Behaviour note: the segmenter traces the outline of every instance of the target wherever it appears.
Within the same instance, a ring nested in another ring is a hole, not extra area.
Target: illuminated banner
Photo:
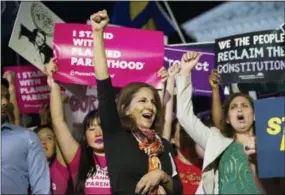
[[[256,118],[255,125],[257,140],[257,147],[258,169],[258,174],[260,178],[285,177],[285,114],[285,97],[281,97],[279,98],[273,98],[257,100],[255,103],[255,114]]]
[[[158,31],[141,30],[131,28],[107,26],[104,31],[104,41],[109,73],[112,78],[113,85],[117,87],[123,87],[131,82],[145,82],[158,88],[161,84],[161,79],[155,75],[163,65],[164,50],[163,33]],[[96,84],[93,62],[93,35],[91,26],[83,24],[55,24],[54,39],[54,52],[57,59],[58,71],[54,76],[55,80],[65,83],[74,84],[86,85],[88,86]]]

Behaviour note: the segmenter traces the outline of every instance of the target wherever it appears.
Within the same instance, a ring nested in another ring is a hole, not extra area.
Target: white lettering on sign
[[[209,63],[206,61],[202,62],[200,61],[195,67],[194,69],[197,71],[201,71],[208,72],[209,70]],[[164,62],[165,60],[168,64],[167,63],[168,67],[169,67],[173,65],[173,64],[180,63],[180,60],[175,60],[165,57],[164,58]]]

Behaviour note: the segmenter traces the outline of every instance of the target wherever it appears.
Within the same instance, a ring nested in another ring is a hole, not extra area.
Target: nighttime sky
[[[70,2],[60,1],[52,2],[54,1],[45,1],[44,4],[48,7],[56,14],[66,22],[73,23],[85,23],[91,14],[97,11],[103,9],[107,9],[108,13],[112,13],[114,2],[108,1],[103,2],[95,1],[94,2],[88,1],[84,2],[80,1],[74,1]],[[8,44],[12,30],[14,21],[16,17],[17,11],[15,8],[15,2],[6,2],[6,11],[1,14],[2,18],[1,23],[1,48],[2,52],[1,59],[2,66],[13,65],[17,64],[15,52],[11,50],[8,46]],[[181,1],[170,1],[169,4],[175,16],[178,23],[181,24],[192,18],[193,18],[214,7],[222,3],[220,2],[203,2]],[[181,43],[178,33],[174,33],[169,39],[169,43]],[[190,38],[183,32],[185,38],[187,42],[191,42],[195,41]],[[20,63],[23,64],[27,63],[24,59],[20,57]],[[159,3],[163,6],[163,1]],[[1,2],[2,6],[3,8],[3,2]]]

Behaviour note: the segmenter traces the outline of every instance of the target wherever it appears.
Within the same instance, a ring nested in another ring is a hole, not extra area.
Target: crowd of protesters
[[[2,77],[1,88],[1,136],[2,140],[1,171],[1,194],[154,194],[268,194],[284,194],[285,178],[277,178],[264,180],[258,177],[256,154],[256,144],[254,120],[254,101],[250,96],[240,93],[231,94],[223,103],[219,90],[219,74],[213,69],[208,81],[212,89],[211,121],[203,121],[195,115],[193,110],[191,72],[198,62],[202,54],[198,52],[189,52],[184,54],[180,63],[173,64],[167,71],[164,67],[156,74],[161,78],[164,88],[159,90],[146,83],[131,83],[121,89],[118,96],[115,95],[108,69],[103,37],[103,31],[109,21],[107,12],[103,10],[90,16],[94,39],[94,67],[96,78],[99,105],[97,110],[92,110],[85,116],[79,141],[74,138],[66,122],[64,112],[64,98],[62,94],[60,85],[53,79],[52,74],[57,72],[56,60],[52,59],[46,67],[45,71],[50,89],[50,103],[41,105],[40,114],[40,125],[33,130],[22,127],[19,109],[16,98],[15,81],[15,74],[11,72],[5,72]]]

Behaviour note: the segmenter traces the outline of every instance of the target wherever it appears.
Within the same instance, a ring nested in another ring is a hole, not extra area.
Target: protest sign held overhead
[[[63,21],[41,2],[21,2],[11,37],[9,41],[9,47],[11,48],[20,55],[43,72],[44,66],[48,63],[53,56],[52,45],[53,40],[54,24],[57,23],[65,23]]]
[[[285,81],[285,34],[281,31],[261,31],[222,38],[215,41],[216,59],[216,68],[221,77],[221,83],[225,84],[238,83],[258,83],[260,82],[265,83],[281,83]]]
[[[201,43],[202,44],[197,43],[199,44],[193,44],[177,46],[165,46],[164,66],[167,68],[177,62],[180,63],[181,59],[181,58],[185,52],[192,51],[197,51],[203,53],[198,64],[197,64],[193,70],[192,75],[193,89],[193,93],[197,95],[207,96],[211,96],[212,94],[212,90],[208,82],[208,78],[214,66],[215,59],[215,55],[213,50],[201,49],[206,47],[205,44]],[[206,44],[209,48],[213,47],[213,43],[209,43],[207,44]]]
[[[258,173],[260,178],[285,177],[285,114],[285,97],[280,97],[278,98],[273,98],[257,100],[255,103],[255,120],[257,143],[257,151],[258,169]]]
[[[163,39],[163,33],[156,31],[141,30],[129,28],[109,26],[105,28],[104,36],[107,60],[109,71],[112,78],[113,85],[117,87],[123,87],[131,82],[145,82],[157,87],[160,85],[160,79],[156,76],[157,72],[163,65],[164,48]],[[55,24],[54,41],[54,45],[55,57],[57,58],[58,72],[54,76],[55,79],[61,82],[85,85],[96,85],[93,61],[93,33],[90,25],[80,24]]]
[[[39,70],[35,67],[31,65],[29,66],[13,66],[5,68],[3,69],[6,71],[11,71],[15,73],[15,83],[17,98],[17,102],[19,107],[20,113],[26,113],[24,114],[33,113],[39,113],[39,111],[41,104],[45,102],[49,103],[49,95],[50,91],[49,87],[47,83],[47,77]]]

